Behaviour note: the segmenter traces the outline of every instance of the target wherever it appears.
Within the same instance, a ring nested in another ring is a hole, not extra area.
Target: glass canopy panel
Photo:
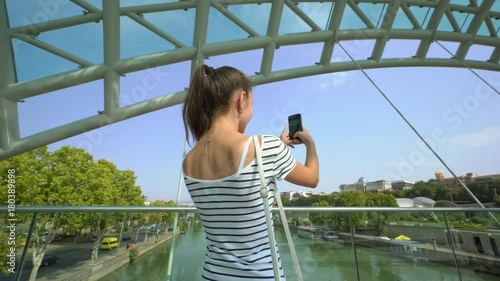
[[[352,29],[363,29],[367,27],[355,12],[346,4],[344,13],[343,14],[339,29],[341,30]]]
[[[153,24],[162,30],[166,32],[184,44],[189,46],[192,45],[193,41],[195,18],[196,9],[189,9],[187,10],[180,10],[161,12],[153,13],[149,13],[145,15],[145,19],[146,19]]]
[[[414,27],[407,16],[401,8],[400,8],[396,14],[392,29],[411,29]]]
[[[491,36],[490,32],[489,31],[485,22],[486,21],[483,21],[477,33],[477,35],[486,36]]]
[[[86,2],[92,5],[101,10],[102,10],[102,0],[86,0]]]
[[[103,38],[102,21],[98,23],[93,22],[86,24],[77,25],[62,29],[58,29],[42,33],[37,38],[41,40],[90,62],[97,64],[103,63]]]
[[[450,4],[452,4],[466,6],[470,5],[470,0],[450,0]]]
[[[427,29],[428,27],[428,25],[432,16],[435,11],[435,8],[428,8],[426,13],[426,17],[425,15],[424,20],[421,26],[422,26],[423,29]],[[444,17],[445,17],[444,13],[443,16]]]
[[[466,13],[462,13],[455,11],[453,12],[452,12],[458,24],[458,26],[460,26],[462,32],[467,32],[468,27],[474,16],[473,14]]]
[[[228,10],[241,20],[247,24],[251,28],[259,34],[264,36],[267,32],[267,28],[270,15],[271,8],[271,4],[267,3],[262,4],[257,4],[235,5],[228,6]]]
[[[422,8],[414,6],[409,6],[410,9],[417,21],[418,22],[419,22],[423,29],[427,21],[429,21],[429,19],[432,14],[431,11],[434,9],[427,7],[422,7]]]
[[[387,5],[385,4],[359,3],[358,6],[363,12],[366,16],[373,24],[374,26],[378,28],[382,24],[383,18],[387,9]]]
[[[311,44],[305,44],[289,46],[283,46],[276,50],[274,58],[272,70],[274,71],[313,65],[319,61],[319,56],[321,53],[324,43],[313,43]]]
[[[438,26],[437,30],[441,31],[452,32],[454,31],[453,27],[451,24],[449,19],[446,14],[444,14]]]
[[[210,7],[208,27],[207,30],[207,43],[211,43],[228,41],[232,40],[248,38],[249,34],[242,29],[228,18],[213,7]]]
[[[500,12],[500,3],[499,1],[495,1],[492,6],[490,10],[492,10],[490,11]]]
[[[167,51],[175,49],[175,46],[135,21],[125,16],[120,17],[121,23],[120,37],[121,41],[120,43],[121,51],[121,58],[128,58],[148,54]],[[147,20],[147,15],[144,15],[145,19]]]
[[[135,0],[120,0],[120,5],[121,7],[125,7],[141,5],[147,5],[164,3],[179,2],[179,0],[143,0],[139,1]]]
[[[82,8],[67,0],[50,1],[30,0],[25,0],[21,1],[15,0],[6,0],[6,3],[9,15],[10,27],[14,27],[28,25],[64,18],[75,16],[82,15]]]
[[[15,59],[18,82],[22,82],[31,80],[78,69],[78,65],[72,62],[46,51],[20,40],[13,39],[12,43],[15,49],[14,54]]]
[[[331,10],[333,8],[334,2],[329,3],[327,2],[302,2],[298,7],[312,20],[322,29],[327,29]]]
[[[19,117],[21,132],[20,132],[22,138],[40,132],[76,121],[88,117],[96,115],[98,111],[103,110],[103,80],[96,81],[52,92],[26,99],[24,103],[19,103]]]
[[[284,5],[279,29],[279,33],[280,35],[285,34],[298,33],[303,32],[307,32],[311,31],[312,28],[305,22],[293,11],[286,5]]]
[[[494,26],[496,33],[496,35],[500,37],[500,18],[495,20],[493,19],[492,18],[492,22]]]
[[[168,94],[178,92],[183,90],[189,86],[190,62],[183,62],[164,66],[153,67],[146,70],[129,73],[120,79],[121,82],[120,87],[120,107],[129,106],[143,101],[148,100]]]

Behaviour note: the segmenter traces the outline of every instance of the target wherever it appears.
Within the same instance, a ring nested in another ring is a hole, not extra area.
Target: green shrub
[[[475,216],[473,217],[470,218],[470,219],[473,223],[478,224],[482,224],[484,223],[484,219],[480,218],[482,217]]]
[[[139,251],[138,249],[134,247],[135,248],[131,248],[129,254],[130,261],[134,261],[138,256],[139,255]]]

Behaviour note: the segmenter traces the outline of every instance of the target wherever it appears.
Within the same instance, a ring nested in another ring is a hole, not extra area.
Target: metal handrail
[[[160,207],[134,206],[16,206],[15,211],[17,213],[58,213],[81,212],[142,212],[192,212],[198,210],[193,206]],[[500,213],[500,208],[486,208],[472,207],[468,208],[460,207],[438,207],[430,208],[408,207],[284,207],[285,212],[340,212],[344,213],[355,212],[433,212],[496,212]],[[6,213],[9,211],[7,206],[0,206],[0,213]],[[271,209],[274,213],[280,210],[276,207]]]

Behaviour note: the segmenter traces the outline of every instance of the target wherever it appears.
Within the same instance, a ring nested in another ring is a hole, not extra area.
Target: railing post
[[[356,272],[357,276],[357,280],[360,281],[359,267],[357,255],[356,245],[354,235],[354,227],[352,221],[352,213],[348,212],[349,218],[349,222],[351,237],[352,247],[354,255]]]
[[[175,214],[174,223],[172,231],[171,246],[169,256],[167,271],[167,281],[171,281],[171,275],[175,245],[176,232],[177,232],[178,217],[179,213],[177,211]],[[182,167],[182,163],[181,166],[181,171],[179,181],[177,199],[176,205],[179,206],[181,197],[181,190],[183,183],[183,179],[184,175]],[[188,144],[188,139],[186,138],[184,146],[183,156],[182,160],[186,156]]]
[[[20,281],[24,265],[24,263],[28,248],[29,248],[32,234],[33,233],[33,229],[35,225],[37,218],[37,214],[39,213],[34,213],[30,224],[30,227],[26,241],[23,251],[21,259],[19,268],[17,272],[16,273],[15,281]]]
[[[452,235],[447,221],[446,212],[443,212],[444,221],[446,226],[447,231],[448,239],[450,242],[451,247],[453,255],[454,262],[458,273],[459,279],[461,281],[462,281],[462,278],[460,268],[456,255],[455,249],[454,240]],[[490,213],[489,211],[488,213]]]

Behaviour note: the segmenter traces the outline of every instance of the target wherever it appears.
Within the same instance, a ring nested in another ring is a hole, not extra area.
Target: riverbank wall
[[[97,262],[93,264],[89,264],[79,269],[75,269],[73,273],[65,276],[57,281],[72,281],[76,280],[87,281],[97,281],[121,267],[122,267],[130,263],[130,251],[137,248],[138,252],[136,259],[172,239],[172,233],[168,233],[167,235],[162,235],[157,237],[149,238],[147,242],[138,244],[128,249],[124,249],[115,255]]]

